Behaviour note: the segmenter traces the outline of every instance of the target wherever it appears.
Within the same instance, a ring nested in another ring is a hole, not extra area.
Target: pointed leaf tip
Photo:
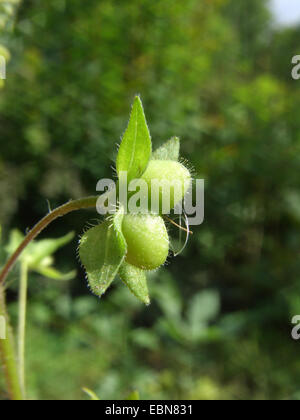
[[[146,305],[150,305],[150,300],[147,283],[146,272],[125,262],[124,262],[119,270],[119,275],[121,279],[124,283],[135,296]]]
[[[142,102],[139,96],[136,96],[134,100],[128,125],[123,137],[119,150],[116,163],[117,172],[120,179],[121,172],[127,172],[128,181],[136,178],[140,178],[147,166],[151,156],[152,150],[152,146],[151,139],[144,112]]]
[[[114,279],[126,255],[126,243],[120,228],[123,216],[121,209],[114,217],[113,223],[107,220],[101,224],[88,230],[81,239],[79,247],[79,255],[83,265],[87,273],[88,282],[91,289],[94,294],[101,297],[109,287]]]

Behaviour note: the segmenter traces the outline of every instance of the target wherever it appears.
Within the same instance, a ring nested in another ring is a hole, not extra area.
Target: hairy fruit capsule
[[[159,213],[169,213],[169,211],[162,211],[164,201],[170,209],[174,208],[179,202],[181,202],[184,196],[187,192],[191,184],[191,175],[188,169],[179,162],[171,160],[151,160],[148,165],[148,166],[141,179],[143,179],[148,184],[148,200],[149,208],[151,207],[152,211],[156,211],[153,205],[153,197],[158,196],[157,208]]]
[[[126,259],[128,263],[141,269],[149,270],[153,270],[164,264],[167,258],[169,250],[169,240],[167,230],[164,221],[160,216],[148,214],[128,214],[124,216],[122,227],[122,231],[126,241],[128,249]]]

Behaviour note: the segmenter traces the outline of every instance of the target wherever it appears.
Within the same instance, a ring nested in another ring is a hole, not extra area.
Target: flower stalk
[[[26,306],[27,290],[27,267],[22,264],[21,269],[20,295],[19,300],[19,310],[18,353],[18,360],[16,357],[14,343],[13,332],[9,320],[6,307],[5,281],[9,273],[26,247],[51,223],[58,218],[63,216],[71,212],[83,209],[95,208],[98,196],[95,196],[71,201],[59,207],[48,214],[34,226],[14,253],[13,253],[4,266],[0,274],[0,316],[4,316],[6,323],[6,340],[0,340],[0,354],[1,362],[5,375],[8,393],[11,400],[23,400],[25,397],[25,362],[24,360],[25,350]]]

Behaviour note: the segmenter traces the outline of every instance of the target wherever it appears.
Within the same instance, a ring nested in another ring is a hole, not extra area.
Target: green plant
[[[183,165],[177,162],[179,155],[179,139],[173,138],[153,154],[151,140],[140,97],[135,97],[128,126],[121,143],[116,164],[119,179],[117,187],[117,208],[113,215],[108,215],[101,224],[90,229],[81,237],[79,245],[79,256],[86,270],[89,284],[93,293],[100,297],[108,288],[118,274],[133,294],[145,304],[150,303],[147,285],[146,273],[163,265],[169,253],[169,241],[167,229],[159,211],[155,214],[150,213],[145,209],[139,214],[126,214],[124,206],[128,205],[121,200],[120,188],[125,185],[128,190],[128,182],[141,178],[149,185],[152,179],[164,180],[171,185],[179,177],[180,195],[176,200],[172,189],[170,200],[172,208],[183,197],[191,180],[189,172]],[[14,353],[11,334],[0,346],[3,366],[6,373],[8,389],[12,399],[24,399],[26,395],[25,387],[24,360],[27,284],[28,271],[33,270],[54,279],[72,277],[73,273],[62,275],[51,266],[52,260],[50,256],[58,248],[73,238],[72,234],[58,240],[49,240],[32,242],[53,220],[75,210],[95,207],[98,197],[89,197],[70,202],[52,211],[31,230],[24,239],[18,231],[13,231],[7,249],[11,255],[0,274],[0,309],[9,324],[5,300],[6,277],[19,258],[21,263],[20,278],[19,309],[18,365]],[[160,199],[164,197],[160,191]]]
[[[216,397],[240,399],[280,399],[299,394],[300,384],[299,344],[290,339],[290,320],[300,309],[299,255],[300,191],[299,166],[300,127],[299,110],[299,85],[290,76],[290,58],[299,53],[300,27],[276,27],[270,14],[269,0],[238,1],[234,0],[177,0],[158,2],[152,0],[121,2],[92,0],[88,2],[55,0],[47,2],[25,0],[18,12],[15,34],[5,35],[0,41],[11,53],[5,86],[0,92],[1,135],[0,146],[0,218],[5,236],[16,225],[22,230],[46,212],[45,196],[49,199],[53,208],[71,198],[84,197],[97,180],[109,174],[110,160],[127,118],[129,98],[136,92],[141,92],[149,121],[154,149],[174,132],[183,139],[181,154],[193,161],[197,173],[208,182],[206,192],[206,223],[194,232],[193,240],[181,259],[147,276],[152,305],[145,307],[116,278],[106,297],[100,301],[87,292],[85,280],[58,284],[40,280],[38,275],[30,275],[27,337],[27,396],[34,399],[80,399],[82,385],[86,385],[104,399],[127,395],[129,386],[139,389],[145,399],[168,399],[205,398],[206,377],[219,389]],[[192,307],[195,295],[208,289],[216,290],[222,303],[220,312],[209,323],[209,330],[194,322],[205,337],[191,345],[187,309]],[[93,217],[93,210],[71,214],[51,226],[48,235],[60,236],[73,229],[80,233],[86,218]],[[61,250],[57,266],[74,261],[74,245]],[[7,291],[8,308],[13,324],[17,318],[13,291]],[[167,287],[167,276],[177,291],[181,306]],[[4,375],[0,371],[0,399],[4,397]],[[209,344],[216,328],[220,330],[221,338]],[[84,302],[92,308],[90,313],[84,312]],[[177,322],[176,307],[184,324]],[[169,225],[170,242],[176,245]]]
[[[108,288],[118,273],[124,282],[135,295],[145,303],[149,303],[146,275],[147,270],[153,270],[165,263],[169,250],[169,241],[165,223],[158,208],[157,214],[151,214],[143,206],[138,214],[126,214],[124,207],[127,203],[122,202],[120,194],[116,213],[101,224],[88,230],[81,239],[79,247],[79,256],[86,270],[91,290],[100,297]],[[116,164],[119,181],[117,189],[119,192],[125,182],[127,189],[129,181],[144,180],[148,186],[153,179],[164,180],[171,188],[174,182],[179,178],[180,188],[181,201],[191,180],[189,172],[183,165],[175,161],[179,156],[179,140],[175,138],[171,140],[154,153],[154,160],[152,160],[152,144],[140,97],[136,97],[133,105],[129,123],[122,140],[119,150]],[[170,200],[170,207],[174,207],[176,203],[174,199],[174,190],[171,189]],[[173,145],[177,155],[172,151],[169,158],[169,152]],[[149,187],[148,196],[152,193]],[[159,190],[161,199],[163,193]],[[131,267],[127,266],[128,262]]]

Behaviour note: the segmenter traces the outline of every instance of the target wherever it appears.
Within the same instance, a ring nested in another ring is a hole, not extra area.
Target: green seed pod
[[[170,160],[151,160],[149,163],[147,168],[142,177],[146,182],[148,186],[148,204],[154,212],[155,210],[153,206],[153,196],[151,197],[152,191],[155,197],[156,192],[158,192],[159,202],[157,204],[159,213],[161,213],[163,204],[166,203],[169,208],[170,209],[174,208],[177,203],[181,202],[181,201],[191,185],[191,175],[188,169],[179,162]],[[169,190],[170,196],[165,192]],[[169,213],[169,211],[163,211],[163,213]],[[156,191],[153,191],[154,187]],[[165,201],[163,201],[163,196]]]
[[[141,269],[149,270],[153,270],[164,264],[167,258],[169,249],[169,240],[167,230],[163,219],[159,216],[147,214],[136,214],[138,215],[128,214],[124,216],[122,227],[122,231],[126,241],[128,249],[126,259],[127,262]]]

